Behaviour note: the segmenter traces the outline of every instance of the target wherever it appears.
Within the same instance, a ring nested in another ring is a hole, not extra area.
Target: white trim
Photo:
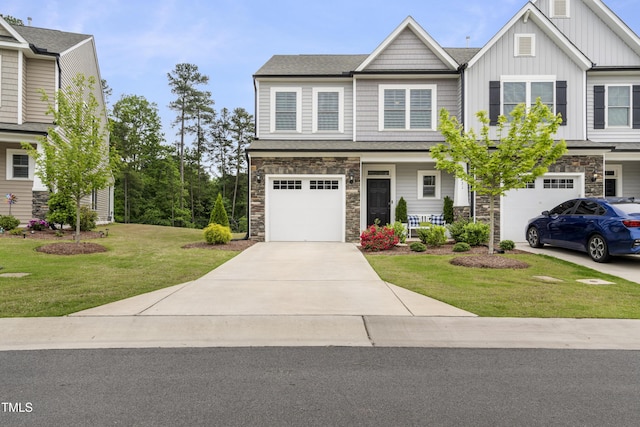
[[[34,181],[35,162],[33,158],[29,156],[26,150],[18,149],[6,148],[6,181]],[[28,178],[17,178],[13,177],[13,155],[26,155],[28,158]]]
[[[417,170],[417,200],[441,200],[441,184],[442,186],[441,177],[441,171],[437,170]],[[435,186],[435,195],[432,197],[425,197],[423,194],[423,176],[435,176],[436,181]]]
[[[270,88],[270,133],[301,133],[302,126],[301,122],[302,118],[302,87],[275,86]],[[276,92],[296,92],[296,130],[276,130]]]
[[[604,99],[605,103],[605,129],[631,129],[633,124],[633,84],[621,84],[609,84],[605,85],[605,95]],[[614,126],[609,124],[609,87],[627,87],[629,90],[629,103],[628,108],[629,110],[627,118],[628,124],[626,125],[618,125]]]
[[[570,0],[562,0],[566,2],[566,12],[563,16],[563,14],[556,14],[555,6],[558,1],[559,0],[550,0],[549,3],[549,17],[552,18],[570,18]]]
[[[452,70],[457,70],[459,66],[455,60],[410,16],[408,16],[374,51],[367,59],[360,64],[355,71],[357,72],[365,70],[405,29],[408,28],[446,65]]]
[[[260,139],[260,127],[261,129],[260,122],[260,109],[257,104],[258,104],[257,100],[260,99],[260,81],[255,78],[254,108],[255,112],[254,116],[255,120],[255,129],[256,133],[255,135],[256,139]]]
[[[18,86],[17,99],[18,108],[17,115],[17,124],[23,124],[23,91],[24,84],[23,80],[24,66],[24,59],[23,52],[19,50],[18,55]],[[1,62],[0,67],[1,69]]]
[[[312,133],[319,133],[328,134],[333,133],[344,133],[344,87],[313,87],[312,92]],[[318,92],[338,92],[338,130],[318,130]]]
[[[398,84],[379,84],[378,89],[378,130],[386,132],[402,132],[409,131],[413,132],[428,131],[435,131],[437,127],[437,117],[438,113],[437,98],[437,85],[431,84],[412,84],[408,85]],[[396,89],[405,90],[405,128],[385,129],[384,124],[384,92],[388,89]],[[431,128],[424,128],[414,129],[410,127],[410,115],[411,111],[410,104],[410,90],[431,90]]]
[[[537,76],[533,75],[523,75],[521,76],[510,75],[506,76],[501,76],[500,80],[501,84],[500,91],[500,114],[505,115],[504,108],[504,96],[505,92],[504,87],[504,83],[526,83],[525,96],[525,104],[527,109],[536,101],[531,99],[531,83],[552,83],[553,87],[553,112],[555,115],[556,107],[556,75],[541,75]]]
[[[623,188],[623,165],[618,164],[606,165],[604,171],[613,171],[614,175],[610,178],[616,179],[616,197],[623,197],[624,193]],[[603,181],[607,179],[606,173],[603,177]]]
[[[361,210],[360,229],[363,230],[367,227],[367,180],[369,179],[368,174],[371,171],[388,171],[389,175],[385,177],[390,179],[390,223],[394,223],[395,221],[396,180],[396,164],[367,164],[362,161],[361,166],[362,175],[360,181],[361,185],[360,192]],[[381,175],[377,178],[383,178]],[[373,175],[371,178],[376,179]]]
[[[514,35],[514,57],[536,57],[536,35],[533,33],[519,33]],[[531,51],[527,53],[521,53],[521,41],[526,38],[529,38],[531,41]]]
[[[0,108],[2,105],[2,55],[0,55]]]
[[[356,94],[357,88],[356,78],[354,78],[352,84],[352,139],[354,142],[357,141],[357,98]]]

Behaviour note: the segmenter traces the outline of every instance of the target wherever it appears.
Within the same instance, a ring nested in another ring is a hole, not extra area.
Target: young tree
[[[76,243],[80,241],[81,202],[83,198],[90,195],[92,191],[106,188],[112,179],[115,160],[114,151],[109,149],[108,140],[108,124],[103,112],[99,111],[99,105],[95,90],[96,80],[93,76],[85,77],[82,73],[73,78],[73,85],[57,92],[53,101],[42,91],[42,98],[48,105],[47,114],[53,115],[55,126],[50,128],[47,137],[40,137],[39,141],[43,151],[39,151],[31,145],[23,142],[23,146],[36,161],[38,175],[49,188],[66,193],[74,200],[76,209]]]
[[[252,115],[242,108],[235,108],[231,120],[231,125],[230,130],[235,146],[234,158],[235,164],[235,179],[232,202],[231,216],[235,219],[236,215],[236,209],[239,193],[240,177],[241,173],[245,171],[246,166],[245,149],[253,139],[255,134],[255,129]]]
[[[455,117],[451,117],[445,109],[441,109],[439,129],[447,143],[437,145],[431,149],[431,155],[436,161],[436,168],[453,174],[458,178],[468,183],[471,190],[489,197],[490,225],[489,254],[493,254],[494,238],[494,209],[496,197],[503,195],[509,190],[522,188],[548,171],[548,167],[557,161],[567,151],[565,141],[554,142],[553,137],[562,121],[561,115],[554,116],[550,109],[538,99],[528,112],[524,104],[518,105],[512,112],[510,121],[503,115],[498,118],[496,141],[490,139],[489,126],[490,121],[486,112],[481,111],[476,114],[482,125],[479,140],[472,129],[465,133]]]

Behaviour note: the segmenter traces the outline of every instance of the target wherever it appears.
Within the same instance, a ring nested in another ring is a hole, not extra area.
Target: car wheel
[[[543,247],[543,243],[540,242],[540,238],[538,230],[536,227],[532,226],[527,231],[527,240],[530,246],[534,248],[539,248]]]
[[[588,245],[588,252],[593,261],[601,263],[608,262],[610,259],[610,255],[608,251],[608,246],[602,235],[596,234],[589,238]]]

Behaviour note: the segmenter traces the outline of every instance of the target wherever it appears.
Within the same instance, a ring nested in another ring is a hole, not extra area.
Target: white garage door
[[[328,176],[273,176],[267,177],[266,206],[266,241],[344,241],[345,205],[344,176]]]
[[[538,215],[545,210],[549,210],[564,201],[572,198],[581,197],[584,193],[582,175],[554,174],[548,174],[539,178],[527,188],[509,191],[502,199],[501,222],[501,235],[500,240],[511,240],[515,242],[522,242],[526,241],[524,230],[528,220]]]

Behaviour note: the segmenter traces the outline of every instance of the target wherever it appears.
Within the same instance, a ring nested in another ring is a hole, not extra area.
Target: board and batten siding
[[[570,5],[570,18],[551,18],[552,22],[591,60],[599,66],[640,66],[640,57],[592,11],[589,7],[579,0],[571,0]],[[550,0],[539,0],[536,4],[545,15],[550,16]]]
[[[391,84],[412,85],[421,84],[436,85],[437,98],[435,107],[437,112],[442,108],[447,109],[453,116],[460,112],[460,87],[459,78],[394,80],[378,79],[373,80],[365,79],[358,79],[356,85],[357,112],[356,123],[356,140],[361,141],[442,141],[443,137],[439,131],[411,130],[379,131],[379,86]]]
[[[258,93],[258,134],[260,139],[305,140],[319,139],[328,140],[339,140],[352,139],[353,131],[353,122],[352,118],[353,106],[353,92],[352,83],[343,80],[334,82],[325,80],[321,82],[306,81],[260,81]],[[326,88],[342,88],[344,95],[344,106],[343,110],[344,132],[313,132],[313,88],[319,89]],[[283,90],[301,88],[301,109],[301,132],[290,131],[284,132],[271,132],[271,87]]]
[[[489,111],[489,81],[500,81],[502,76],[555,76],[557,81],[567,81],[567,117],[566,126],[561,126],[556,134],[557,139],[578,140],[584,139],[584,73],[575,62],[562,51],[531,19],[526,24],[520,19],[516,24],[507,31],[473,66],[468,68],[465,75],[465,84],[467,89],[466,100],[466,127],[479,131],[480,125],[474,114],[479,111]],[[535,34],[535,57],[514,57],[514,44],[515,34]],[[491,126],[491,139],[496,137],[496,126]]]
[[[640,129],[634,129],[630,126],[627,128],[619,128],[611,127],[603,129],[594,129],[594,86],[621,85],[640,85],[640,76],[620,75],[604,75],[597,73],[589,73],[587,80],[587,106],[586,110],[588,139],[597,142],[636,142],[640,141]]]
[[[49,98],[53,99],[56,89],[55,72],[56,62],[49,60],[25,59],[26,77],[25,92],[25,111],[24,122],[38,122],[43,123],[52,122],[53,116],[45,114],[48,107],[46,102],[42,101],[42,96],[39,90],[44,90]]]
[[[366,71],[403,70],[449,70],[449,67],[445,64],[415,35],[411,29],[407,28],[397,36],[397,37],[373,62],[366,67]]]
[[[454,195],[455,180],[453,176],[443,171],[441,173],[440,199],[418,199],[418,171],[436,171],[435,163],[398,163],[396,166],[396,201],[394,201],[394,208],[401,196],[407,203],[407,212],[410,214],[439,214],[443,213],[444,196],[448,196],[453,199]]]
[[[18,91],[19,85],[18,78],[19,74],[18,69],[18,53],[15,51],[0,49],[0,101],[0,122],[10,123],[14,124],[18,122]]]

